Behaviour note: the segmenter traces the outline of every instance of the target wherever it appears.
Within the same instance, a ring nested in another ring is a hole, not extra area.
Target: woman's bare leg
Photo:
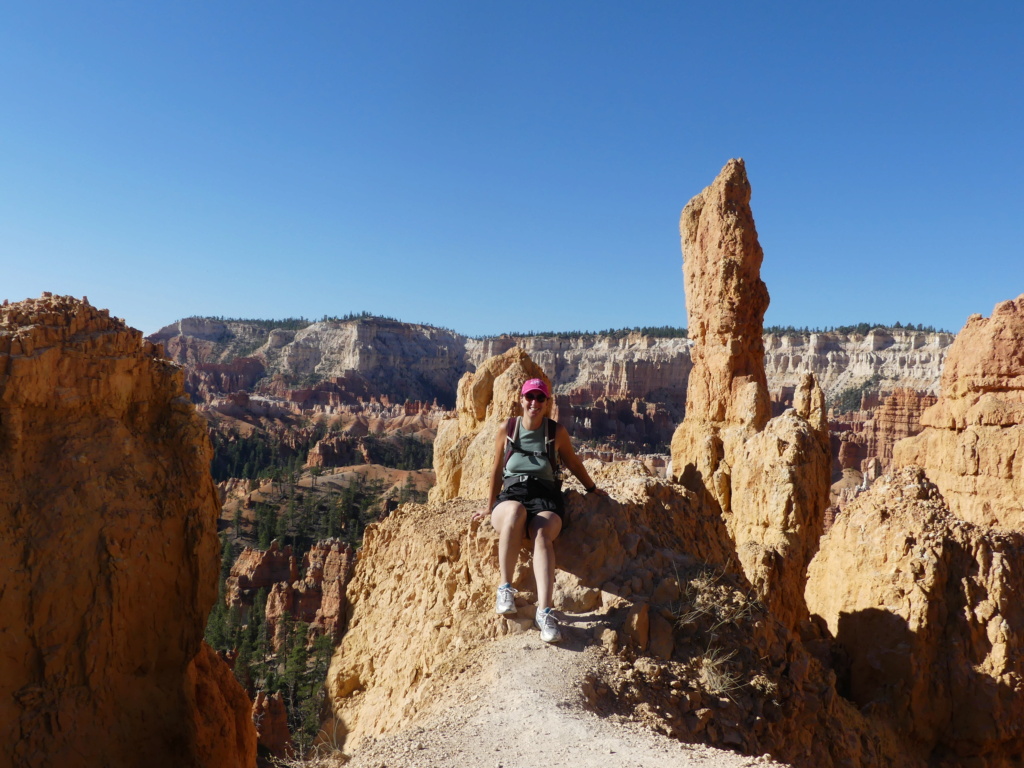
[[[508,500],[497,504],[491,514],[492,525],[499,533],[499,568],[503,584],[511,584],[522,543],[527,515],[526,508],[519,502]]]
[[[530,536],[534,539],[533,565],[538,594],[537,605],[538,611],[551,607],[554,583],[555,560],[553,542],[559,535],[562,525],[562,519],[552,511],[543,511],[535,516],[530,522],[529,529]]]

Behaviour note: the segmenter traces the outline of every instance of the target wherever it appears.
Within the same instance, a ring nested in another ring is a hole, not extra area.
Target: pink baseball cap
[[[524,395],[532,391],[539,391],[549,398],[551,396],[547,384],[542,379],[536,378],[528,380],[522,385],[521,394]]]

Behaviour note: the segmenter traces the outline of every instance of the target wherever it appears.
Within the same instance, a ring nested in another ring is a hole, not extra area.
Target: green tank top
[[[541,479],[550,481],[554,480],[553,470],[546,456],[525,455],[514,450],[504,468],[504,476],[523,474],[529,474]],[[545,453],[546,421],[542,421],[541,426],[533,430],[527,430],[520,419],[517,446],[523,450]]]

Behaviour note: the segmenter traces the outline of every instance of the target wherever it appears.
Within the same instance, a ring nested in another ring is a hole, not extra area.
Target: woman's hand
[[[483,519],[487,516],[488,512],[486,509],[481,509],[475,512],[474,512],[471,519],[474,521],[478,521]]]
[[[607,497],[609,496],[608,492],[601,488],[595,486],[593,490],[588,493],[603,497]]]

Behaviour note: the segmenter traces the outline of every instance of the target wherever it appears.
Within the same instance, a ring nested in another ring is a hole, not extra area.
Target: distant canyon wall
[[[643,335],[509,336],[474,339],[444,329],[377,318],[362,319],[318,322],[300,330],[269,329],[250,323],[192,319],[179,321],[148,337],[151,342],[163,343],[170,359],[187,366],[232,364],[240,357],[253,357],[262,367],[262,376],[283,375],[313,380],[359,374],[379,392],[397,398],[428,400],[435,398],[452,407],[459,377],[488,359],[518,345],[549,374],[557,391],[568,396],[573,404],[592,402],[600,398],[683,396],[692,364],[690,340]],[[798,385],[804,373],[813,373],[829,398],[876,375],[881,389],[909,388],[937,394],[942,364],[955,335],[949,333],[875,329],[863,335],[826,332],[802,334],[764,334],[765,364],[769,392],[776,393]],[[238,364],[234,380],[241,382],[255,374],[252,364]]]
[[[195,401],[209,403],[241,390],[288,401],[290,410],[328,412],[374,398],[398,404],[407,400],[453,407],[459,378],[488,359],[518,345],[549,374],[558,397],[559,417],[576,439],[608,440],[637,449],[668,444],[675,426],[682,418],[692,360],[690,340],[639,334],[507,336],[475,339],[444,329],[377,318],[317,322],[299,330],[272,328],[271,324],[192,318],[167,326],[148,339],[164,345],[168,357],[186,367],[186,387]],[[886,391],[902,388],[937,395],[943,361],[954,336],[950,333],[876,329],[863,335],[831,333],[763,334],[768,391],[778,410],[789,404],[804,374],[813,373],[829,401],[844,390],[873,380],[873,387]]]

